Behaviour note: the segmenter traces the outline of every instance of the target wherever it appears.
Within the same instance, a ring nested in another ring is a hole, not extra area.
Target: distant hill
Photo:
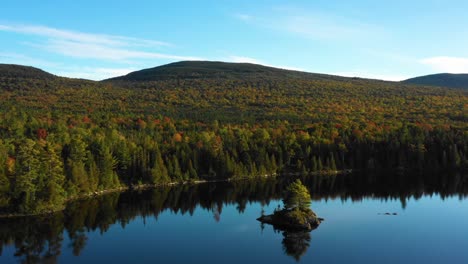
[[[17,65],[11,64],[0,64],[0,78],[16,78],[39,79],[52,79],[56,77],[55,75],[51,74],[40,69],[28,66]]]
[[[257,80],[298,79],[315,80],[342,80],[349,79],[344,77],[322,74],[318,74],[289,70],[248,63],[233,63],[209,61],[182,61],[156,67],[133,72],[124,76],[112,78],[104,81],[158,81],[180,79],[210,79]]]
[[[432,125],[449,124],[465,127],[466,110],[460,107],[466,105],[468,89],[450,89],[360,78],[353,78],[288,70],[253,64],[199,61],[182,61],[131,73],[127,75],[98,82],[82,79],[74,79],[56,76],[32,67],[13,65],[0,65],[0,113],[11,108],[50,112],[51,107],[60,114],[81,114],[85,113],[106,116],[111,113],[116,116],[142,116],[149,115],[170,117],[174,119],[195,120],[208,123],[215,121],[230,123],[252,123],[275,120],[286,120],[291,123],[300,124],[339,124],[349,128],[365,126],[370,122],[391,125],[402,120],[424,122]],[[443,100],[442,105],[435,107],[429,99],[434,100]]]
[[[442,73],[440,74],[436,74],[417,77],[413,78],[403,81],[403,83],[412,84],[424,85],[435,86],[448,87],[452,88],[467,89],[468,91],[468,74],[456,74]]]

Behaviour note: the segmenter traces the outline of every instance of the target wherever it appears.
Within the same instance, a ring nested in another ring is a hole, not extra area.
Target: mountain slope
[[[182,61],[156,67],[133,72],[126,75],[109,79],[104,81],[155,81],[179,79],[208,79],[255,80],[298,79],[323,79],[344,80],[348,78],[330,75],[310,73],[276,68],[255,64],[247,63],[233,63],[209,61]]]
[[[456,74],[443,73],[439,74],[435,74],[417,77],[413,78],[403,81],[402,83],[423,85],[436,86],[455,88],[468,89],[468,74]]]
[[[52,79],[56,77],[55,75],[51,74],[40,69],[29,66],[18,65],[10,64],[0,64],[0,78],[17,78],[40,79]]]
[[[12,107],[28,109],[48,113],[53,109],[61,114],[74,114],[93,113],[97,115],[133,116],[142,115],[165,116],[179,120],[183,119],[200,121],[209,123],[216,120],[228,123],[255,123],[260,121],[285,120],[291,123],[302,124],[312,123],[333,124],[349,127],[360,127],[375,124],[391,126],[403,120],[411,122],[416,121],[433,125],[450,124],[464,127],[467,117],[465,108],[468,90],[458,90],[357,78],[351,78],[286,70],[246,63],[198,62],[191,61],[174,63],[131,73],[127,75],[100,82],[95,82],[87,80],[56,77],[52,79],[34,79],[38,76],[54,76],[39,70],[29,67],[1,65],[7,69],[17,69],[15,76],[31,76],[31,78],[14,77],[0,78],[0,111],[9,111]],[[38,74],[22,74],[28,70]]]

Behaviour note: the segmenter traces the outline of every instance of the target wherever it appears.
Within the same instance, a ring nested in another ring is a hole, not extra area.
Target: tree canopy
[[[297,180],[292,183],[287,187],[285,195],[283,202],[285,209],[293,209],[306,210],[310,208],[311,202],[311,197],[309,192],[307,188],[302,183],[298,178]]]

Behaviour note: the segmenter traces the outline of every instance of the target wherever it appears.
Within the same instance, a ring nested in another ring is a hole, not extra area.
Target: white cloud
[[[247,63],[260,64],[264,64],[261,61],[253,58],[241,56],[229,56],[227,59],[227,61],[238,63]]]
[[[429,66],[434,70],[439,72],[454,73],[468,73],[468,58],[454,57],[442,56],[438,56],[440,57],[435,57],[427,58],[420,60],[420,63]]]
[[[201,60],[201,58],[195,57],[171,55],[172,54],[166,54],[127,49],[93,43],[80,42],[76,42],[65,40],[50,40],[44,45],[36,45],[52,52],[71,57],[80,58],[85,58],[105,60],[116,61],[127,61],[133,59],[160,59],[183,60]]]
[[[66,65],[60,63],[56,63],[40,59],[30,57],[22,54],[14,53],[10,53],[0,52],[0,61],[3,63],[17,64],[24,65],[33,65],[49,72],[56,75],[65,77],[76,78],[81,78],[93,80],[99,80],[125,75],[133,71],[140,70],[136,68],[118,68],[96,67],[81,67]]]
[[[97,34],[92,34],[74,31],[57,29],[49,27],[33,25],[0,25],[0,30],[26,34],[31,35],[35,35],[54,39],[58,39],[86,43],[91,43],[115,46],[172,46],[168,43],[159,41],[135,38],[115,35]]]
[[[299,8],[289,7],[282,7],[271,10],[265,14],[256,14],[255,16],[243,14],[236,14],[235,17],[240,20],[255,25],[273,30],[280,31],[296,35],[303,38],[326,40],[363,40],[368,37],[376,38],[383,35],[384,30],[374,25],[366,24],[361,22],[357,19],[353,19],[337,16],[327,13]]]
[[[81,68],[75,67],[76,68],[71,68],[59,71],[53,73],[61,76],[73,78],[81,78],[93,80],[101,80],[114,77],[125,75],[133,71],[138,70],[131,68],[97,68],[85,67]]]
[[[224,61],[238,63],[247,63],[258,64],[270,67],[278,68],[282,69],[298,71],[307,71],[301,68],[287,66],[283,65],[280,65],[270,64],[254,58],[243,56],[238,56],[232,55],[225,58],[223,59]]]
[[[166,47],[171,47],[173,44],[154,40],[142,39],[117,35],[93,34],[34,25],[0,25],[0,31],[4,31],[13,32],[21,34],[38,36],[43,38],[39,42],[31,43],[27,43],[31,46],[49,51],[50,52],[70,57],[123,62],[127,62],[131,59],[147,60],[156,59],[183,60],[200,60],[201,58],[190,56],[184,56],[148,51],[155,48]]]

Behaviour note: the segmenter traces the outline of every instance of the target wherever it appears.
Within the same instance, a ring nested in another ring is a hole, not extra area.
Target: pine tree
[[[40,191],[44,193],[44,199],[46,203],[46,207],[53,209],[58,208],[62,208],[65,197],[65,191],[63,187],[65,179],[63,164],[61,157],[58,155],[58,151],[52,143],[47,142],[42,152],[40,157],[40,161],[42,168],[42,173],[44,173],[45,185],[45,189]]]
[[[85,163],[87,160],[87,155],[86,144],[80,135],[73,135],[68,147],[69,152],[66,164],[67,178],[67,192],[72,196],[89,191],[89,181],[87,173],[85,167]]]
[[[197,172],[193,166],[192,160],[189,160],[188,169],[188,171],[190,179],[197,179],[198,177],[198,176]]]
[[[9,204],[10,196],[9,191],[10,193],[10,180],[7,175],[8,170],[7,168],[8,158],[9,160],[7,147],[2,143],[2,140],[0,140],[0,207],[5,207]]]
[[[323,166],[322,161],[320,155],[318,158],[317,169],[318,171],[322,171],[323,170]]]
[[[99,185],[101,189],[106,189],[116,187],[119,185],[118,179],[116,182],[117,176],[115,170],[117,163],[111,152],[109,148],[101,145],[99,151],[98,166],[100,173]]]
[[[100,173],[98,167],[96,163],[93,155],[89,152],[88,154],[87,161],[88,179],[89,190],[94,192],[98,189],[99,183]]]
[[[297,180],[288,186],[286,190],[285,197],[283,200],[283,202],[285,209],[294,209],[305,210],[309,209],[309,208],[311,204],[311,197],[309,192],[299,179],[297,179]]]
[[[318,165],[317,158],[318,157],[314,156],[312,158],[312,171],[314,172],[318,171]]]
[[[330,153],[330,170],[335,171],[337,170],[337,168],[335,160],[333,153]]]
[[[34,212],[36,205],[36,185],[39,173],[39,167],[40,163],[38,159],[39,151],[36,146],[36,142],[30,139],[25,139],[18,147],[17,159],[16,163],[17,165],[15,183],[13,189],[13,197],[17,203],[19,212],[26,213]]]
[[[177,180],[182,180],[183,178],[183,174],[180,167],[178,159],[174,154],[173,159],[173,163],[172,161],[173,169],[173,177]]]

